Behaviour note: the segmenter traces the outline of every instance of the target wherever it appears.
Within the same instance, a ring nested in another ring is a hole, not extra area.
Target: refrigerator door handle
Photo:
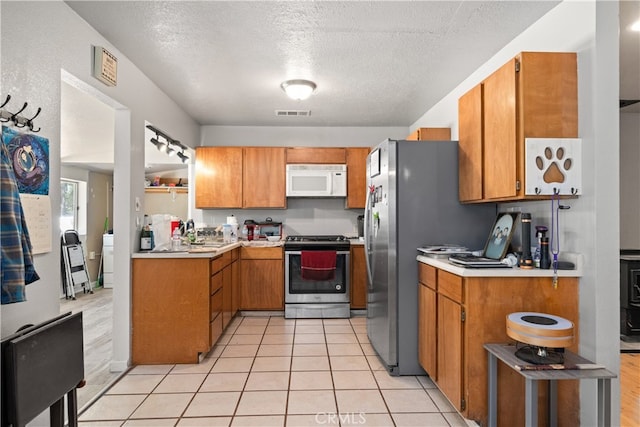
[[[371,214],[371,191],[367,185],[365,208],[364,222],[363,226],[364,230],[365,261],[367,273],[367,285],[370,290],[372,288],[373,280],[373,275],[371,265],[372,264],[371,257],[373,253],[371,246],[372,245],[371,238],[371,229],[370,231],[371,222],[370,218]]]

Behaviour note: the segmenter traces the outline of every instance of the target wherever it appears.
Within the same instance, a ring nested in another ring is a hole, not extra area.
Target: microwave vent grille
[[[275,115],[279,117],[307,117],[311,115],[311,111],[309,110],[275,110]]]
[[[346,172],[346,165],[340,164],[286,164],[286,171],[317,171],[340,172]]]

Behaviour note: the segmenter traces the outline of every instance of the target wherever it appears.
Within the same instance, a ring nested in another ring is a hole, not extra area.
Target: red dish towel
[[[336,263],[336,251],[301,251],[301,278],[305,280],[323,281],[332,280],[335,278]]]

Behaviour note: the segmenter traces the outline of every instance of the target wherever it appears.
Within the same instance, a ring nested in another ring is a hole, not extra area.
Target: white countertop
[[[463,277],[553,277],[553,269],[544,270],[542,269],[521,269],[517,267],[507,268],[467,268],[455,265],[451,263],[445,258],[435,258],[418,255],[416,259],[421,262]],[[567,254],[560,260],[571,261],[576,265],[576,269],[572,270],[557,270],[558,277],[582,277],[581,260],[581,255],[577,254]]]
[[[154,259],[167,258],[214,258],[228,251],[241,246],[250,247],[280,247],[284,245],[284,241],[281,240],[276,242],[264,241],[243,241],[227,244],[219,247],[193,246],[189,248],[184,245],[183,250],[177,251],[154,251],[138,252],[133,254],[132,258]]]

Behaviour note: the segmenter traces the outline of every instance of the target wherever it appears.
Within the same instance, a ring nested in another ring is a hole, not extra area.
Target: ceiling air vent
[[[637,103],[640,102],[640,100],[631,100],[621,99],[620,102],[620,108],[623,108]]]
[[[275,110],[275,115],[279,117],[307,117],[311,115],[311,111],[309,110]]]

